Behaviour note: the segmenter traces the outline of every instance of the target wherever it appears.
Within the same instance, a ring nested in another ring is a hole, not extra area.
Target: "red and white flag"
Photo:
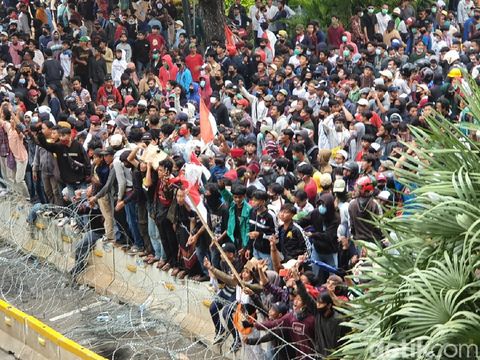
[[[171,184],[172,183],[179,185],[181,184],[182,189],[185,190],[187,195],[185,201],[191,210],[195,211],[204,221],[207,221],[207,210],[203,204],[202,197],[199,191],[199,182],[192,183],[187,180],[184,173],[180,172],[178,176],[169,180]]]
[[[200,102],[200,136],[204,143],[208,144],[212,142],[218,132],[216,121],[214,117],[211,113],[206,105],[202,99]]]
[[[235,48],[235,40],[234,35],[232,31],[228,26],[226,23],[224,26],[225,37],[226,41],[226,47],[230,46],[234,46]]]

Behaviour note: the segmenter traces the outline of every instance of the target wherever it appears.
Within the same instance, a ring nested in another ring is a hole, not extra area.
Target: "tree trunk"
[[[202,16],[202,20],[203,28],[205,36],[205,40],[207,45],[211,44],[212,40],[217,40],[221,43],[225,43],[224,23],[225,25],[224,13],[225,15],[224,6],[224,0],[199,0],[199,5],[201,9]]]

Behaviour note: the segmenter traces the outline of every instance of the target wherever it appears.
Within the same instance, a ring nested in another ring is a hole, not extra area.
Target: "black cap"
[[[232,253],[236,253],[236,249],[235,245],[231,242],[228,241],[222,245],[222,248],[224,252]]]
[[[145,132],[142,137],[141,140],[144,141],[152,140],[153,138],[151,133],[149,132]]]
[[[100,152],[100,155],[113,155],[115,154],[115,150],[111,147],[109,147],[105,149]]]
[[[280,314],[285,314],[287,313],[289,309],[287,305],[283,302],[277,302],[273,304],[272,304],[271,308]]]

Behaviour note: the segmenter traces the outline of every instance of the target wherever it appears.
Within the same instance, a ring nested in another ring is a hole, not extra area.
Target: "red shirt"
[[[329,45],[339,48],[342,43],[342,38],[344,31],[345,33],[344,27],[340,25],[336,27],[330,26],[327,31],[327,37]]]
[[[311,204],[315,204],[316,197],[317,193],[317,186],[313,178],[310,178],[309,182],[305,184],[304,189],[305,193],[306,192],[308,199]]]
[[[192,78],[194,82],[199,82],[199,79],[201,71],[201,67],[203,64],[203,58],[200,54],[196,53],[195,55],[190,54],[186,56],[185,60],[185,64],[190,71],[192,75]]]
[[[110,92],[106,89],[105,85],[104,85],[99,88],[97,95],[97,105],[100,105],[107,106],[107,97],[111,95],[115,96],[115,99],[116,103],[122,104],[123,100],[121,95],[117,88],[113,87],[112,88]]]
[[[151,52],[156,49],[161,53],[163,52],[163,49],[165,45],[165,41],[163,37],[159,34],[149,34],[146,39],[150,44],[150,52]]]

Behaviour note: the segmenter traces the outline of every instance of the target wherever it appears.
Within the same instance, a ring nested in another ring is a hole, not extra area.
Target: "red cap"
[[[34,89],[32,89],[28,91],[28,96],[32,97],[38,95],[38,91]]]
[[[248,164],[247,170],[255,174],[258,174],[260,170],[259,164],[254,162],[249,165]]]
[[[101,123],[100,118],[96,115],[92,115],[90,118],[90,123],[96,125],[100,124]]]
[[[238,99],[236,100],[237,104],[238,104],[245,107],[248,107],[249,103],[248,100],[244,99]]]
[[[243,156],[244,154],[244,150],[241,148],[232,148],[230,153],[232,158],[239,158]]]
[[[236,170],[230,170],[226,172],[223,177],[232,181],[236,180],[238,178],[238,174],[237,174]]]
[[[386,176],[382,173],[377,173],[376,175],[376,179],[378,182],[382,181],[386,182],[387,180]]]

